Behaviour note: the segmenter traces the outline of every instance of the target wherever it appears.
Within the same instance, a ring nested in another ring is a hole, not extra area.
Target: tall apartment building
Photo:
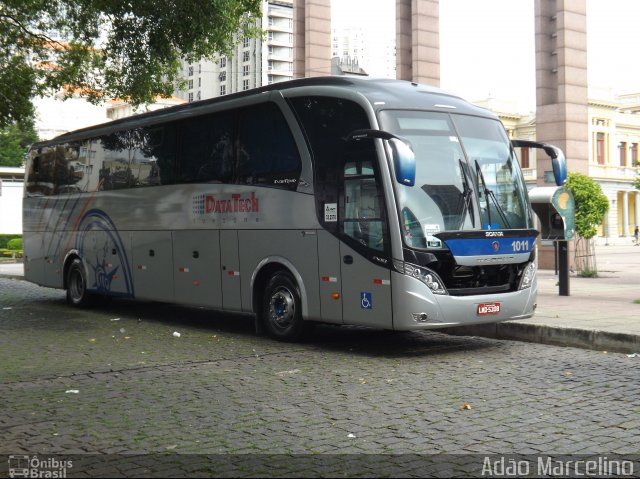
[[[183,75],[187,80],[187,90],[177,91],[173,95],[188,101],[196,101],[246,90],[277,82],[293,79],[293,2],[284,0],[263,0],[263,15],[257,25],[267,32],[265,39],[244,38],[240,40],[232,55],[219,57],[213,61],[205,60],[194,63],[183,63]]]
[[[332,56],[335,61],[336,57],[340,63],[357,65],[373,77],[396,78],[396,54],[394,30],[390,29],[379,31],[366,30],[356,25],[342,25],[338,23],[332,29]]]

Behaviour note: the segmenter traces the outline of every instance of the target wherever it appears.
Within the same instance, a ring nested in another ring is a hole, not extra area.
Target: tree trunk
[[[597,268],[595,250],[592,239],[589,239],[578,237],[576,244],[574,262],[575,260],[576,268],[584,276],[597,276]]]

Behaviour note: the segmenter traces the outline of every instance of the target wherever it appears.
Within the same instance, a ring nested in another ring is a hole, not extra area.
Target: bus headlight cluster
[[[408,263],[404,263],[404,274],[416,278],[428,286],[432,293],[442,295],[447,295],[448,293],[443,282],[437,274],[428,268],[418,266]]]
[[[524,290],[522,289],[530,288],[532,284],[535,277],[536,271],[536,267],[534,262],[531,262],[525,269],[523,273],[520,281],[519,290]]]

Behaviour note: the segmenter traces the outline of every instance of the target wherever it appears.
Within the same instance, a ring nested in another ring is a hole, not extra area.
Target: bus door
[[[176,302],[219,308],[222,307],[222,297],[220,271],[220,242],[218,230],[186,230],[184,231],[173,231],[173,250],[175,297]]]
[[[367,148],[363,151],[354,151],[352,157],[357,160],[345,162],[340,199],[339,227],[343,240],[340,245],[343,316],[345,322],[352,324],[364,324],[389,329],[393,328],[390,276],[389,243],[384,208],[384,193],[374,163],[376,159],[375,150]]]
[[[221,229],[220,234],[221,277],[223,310],[238,311],[242,311],[241,294],[241,282],[240,271],[239,248],[238,234],[237,230],[227,230]]]
[[[24,235],[24,242],[23,246],[24,254],[24,273],[27,280],[37,284],[44,284],[45,259],[44,258],[44,239],[45,233],[41,232],[30,232]]]
[[[135,297],[141,299],[157,300],[171,303],[174,299],[172,237],[170,231],[133,231],[132,235],[133,255],[132,259]]]

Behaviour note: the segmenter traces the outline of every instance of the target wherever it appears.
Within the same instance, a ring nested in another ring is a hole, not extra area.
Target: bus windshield
[[[442,248],[442,242],[433,235],[445,231],[496,229],[517,229],[530,228],[532,224],[531,212],[527,205],[526,187],[515,155],[500,121],[473,116],[421,111],[385,110],[379,114],[382,128],[408,141],[414,150],[416,161],[415,185],[410,187],[397,182],[397,195],[398,207],[403,227],[403,235],[408,246],[419,248]]]

